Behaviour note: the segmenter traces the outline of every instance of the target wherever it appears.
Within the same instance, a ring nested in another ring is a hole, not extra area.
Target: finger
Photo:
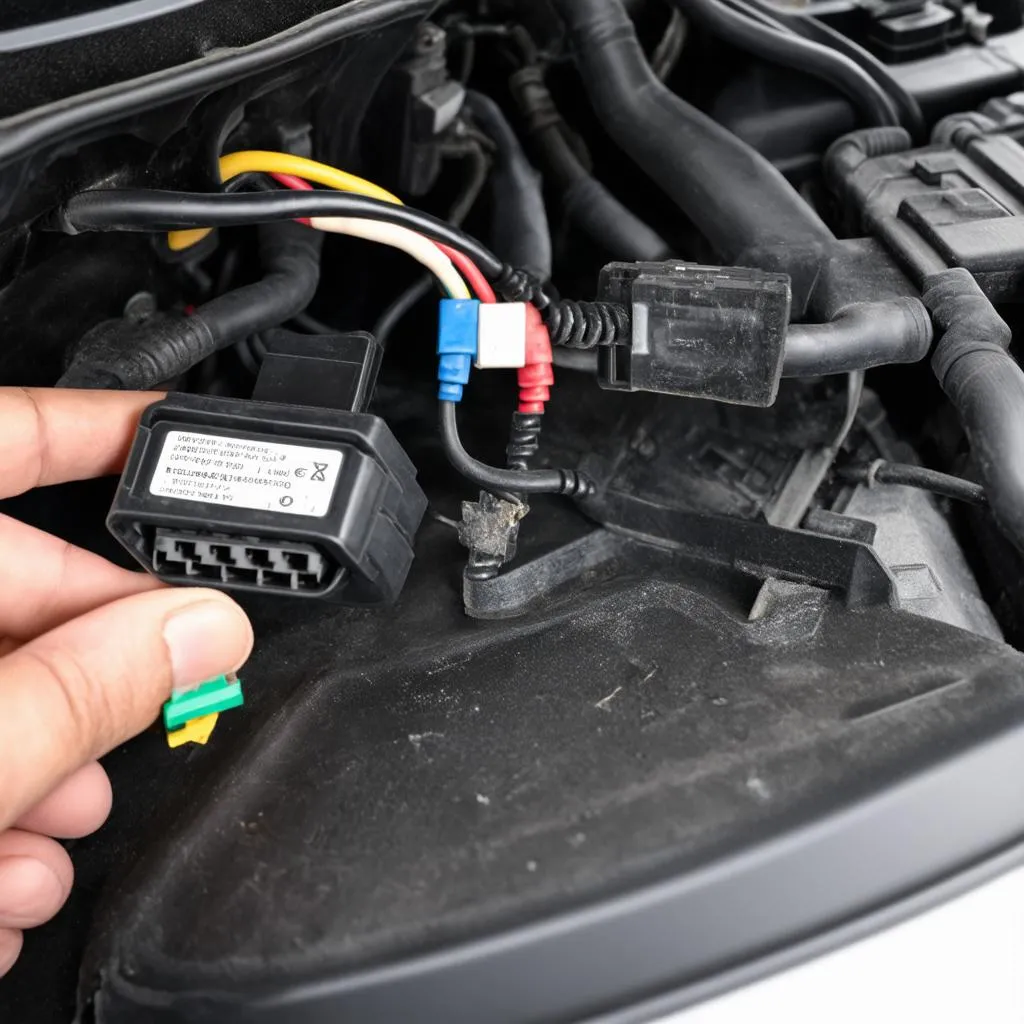
[[[9,595],[0,604],[0,634],[21,641],[29,639],[77,616],[119,598],[156,589],[162,584],[150,575],[121,568],[101,557],[6,516],[0,515],[0,595]]]
[[[112,802],[112,791],[108,775],[98,762],[92,761],[73,773],[16,822],[16,828],[58,838],[79,838],[97,830],[108,817]]]
[[[141,731],[155,718],[173,686],[184,689],[241,666],[253,645],[251,627],[242,610],[222,593],[198,589],[163,589],[122,599],[80,617],[28,643],[0,661],[0,830],[17,820],[76,769]]]
[[[0,929],[0,977],[9,972],[19,956],[23,943],[21,931],[12,929]]]
[[[26,388],[0,388],[0,496],[7,497],[44,485],[89,478],[119,471],[123,465],[142,411],[164,396],[158,393]]]
[[[73,880],[73,868],[67,852],[54,840],[36,834],[14,830],[0,833],[0,928],[27,928],[37,926],[49,920],[60,910],[70,893]]]

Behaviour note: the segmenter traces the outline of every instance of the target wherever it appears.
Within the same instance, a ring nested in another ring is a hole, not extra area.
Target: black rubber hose
[[[671,248],[662,237],[628,209],[597,179],[588,175],[570,186],[561,196],[562,208],[568,218],[595,243],[619,260],[643,262],[659,262],[671,257]]]
[[[879,460],[867,466],[849,467],[840,472],[842,477],[870,485],[883,484],[908,486],[967,503],[982,506],[988,505],[984,487],[973,481],[916,465],[890,462]]]
[[[922,110],[917,100],[894,76],[889,67],[867,50],[828,24],[813,16],[776,7],[767,8],[761,0],[752,0],[752,6],[772,18],[777,24],[838,52],[858,64],[888,95],[897,109],[901,124],[922,144],[927,141],[927,127]]]
[[[202,318],[208,326],[217,350],[243,337],[277,326],[309,306],[318,288],[323,233],[294,222],[285,221],[261,225],[258,232],[260,261],[264,276],[254,283],[228,291],[200,306],[194,315]]]
[[[498,105],[487,96],[471,90],[466,93],[466,102],[480,128],[495,145],[494,161],[489,183],[493,196],[490,237],[492,245],[499,256],[513,266],[522,268],[542,282],[550,279],[552,266],[552,245],[540,174],[529,162],[515,133]]]
[[[198,307],[191,316],[161,315],[140,321],[127,318],[103,323],[86,334],[75,348],[68,369],[57,384],[62,387],[116,387],[128,390],[143,390],[174,379],[215,352],[259,332],[279,325],[307,307],[315,294],[319,280],[322,233],[289,221],[260,225],[259,248],[264,277],[253,283],[227,292]]]
[[[473,259],[487,277],[498,278],[509,269],[495,254],[470,235],[440,219],[412,208],[349,193],[323,189],[302,192],[244,193],[237,194],[193,193],[137,189],[82,191],[68,201],[50,226],[69,234],[91,231],[130,231],[153,232],[195,227],[229,227],[321,216],[361,217],[402,225],[463,251]]]
[[[563,213],[588,237],[618,259],[634,261],[662,261],[670,255],[670,248],[663,238],[625,206],[599,181],[591,175],[570,145],[563,131],[563,121],[544,80],[543,68],[528,64],[510,77],[510,88],[524,118],[546,178],[552,189],[559,194]]]
[[[901,127],[859,129],[841,136],[831,143],[823,159],[823,170],[827,181],[832,189],[840,193],[848,177],[867,159],[907,151],[913,146],[910,132]]]
[[[931,361],[934,373],[956,410],[970,444],[972,458],[982,480],[997,524],[1018,549],[1024,551],[1024,372],[1006,350],[1013,335],[967,269],[954,268],[926,277],[922,296],[941,334]]]
[[[573,470],[558,469],[521,471],[512,469],[501,469],[489,466],[476,460],[466,452],[459,437],[455,402],[440,401],[440,423],[443,446],[448,460],[457,471],[468,480],[483,489],[495,493],[529,494],[548,493],[583,497],[592,491],[592,484],[587,478]]]
[[[748,251],[774,245],[832,244],[835,238],[817,214],[769,161],[720,125],[672,93],[653,75],[621,0],[554,0],[554,5],[566,23],[583,83],[597,114],[611,137],[680,207],[725,260],[733,263]]]
[[[796,324],[789,327],[786,339],[782,377],[809,377],[860,370],[888,364],[917,362],[928,354],[932,338],[931,322],[922,303],[915,298],[905,297],[876,303],[854,303],[843,308],[831,322],[824,324]]]
[[[759,18],[749,17],[718,0],[672,0],[681,10],[708,31],[733,46],[761,59],[808,74],[827,82],[856,104],[870,124],[877,126],[900,125],[900,115],[893,101],[881,86],[861,67],[848,57],[826,46],[769,24]]]

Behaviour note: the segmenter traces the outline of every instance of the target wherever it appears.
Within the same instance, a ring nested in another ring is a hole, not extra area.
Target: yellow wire
[[[220,180],[227,181],[243,173],[251,172],[292,174],[324,186],[366,196],[402,206],[402,201],[392,193],[368,180],[319,162],[295,155],[271,151],[249,150],[226,154],[219,159]],[[195,228],[170,231],[167,238],[169,248],[174,251],[180,251],[195,245],[210,233],[211,228]]]
[[[220,160],[221,180],[226,181],[243,173],[252,172],[291,174],[337,190],[351,192],[399,205],[403,202],[391,192],[365,179],[317,161],[285,153],[270,151],[240,151],[222,156]]]

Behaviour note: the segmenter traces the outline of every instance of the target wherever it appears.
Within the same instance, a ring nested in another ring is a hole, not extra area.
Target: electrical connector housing
[[[413,539],[427,505],[414,468],[383,419],[364,413],[199,395],[172,394],[145,411],[108,518],[110,532],[150,571],[167,582],[209,585],[223,589],[326,599],[357,604],[391,603],[399,594],[413,560]]]
[[[479,311],[477,349],[475,365],[479,369],[520,368],[526,365],[527,329],[527,317],[526,304],[522,302],[506,302],[502,303],[481,303]]]
[[[474,357],[477,351],[478,320],[481,303],[475,299],[455,299],[447,298],[440,301],[439,308],[437,345],[438,363],[438,399],[457,402],[462,399],[464,385],[468,382]]]
[[[745,268],[697,266],[666,261],[662,263],[610,263],[603,268],[599,280],[598,299],[629,306],[632,318],[632,340],[629,346],[608,346],[599,348],[599,382],[603,388],[657,392],[753,406],[769,406],[774,402],[780,381],[790,306],[789,276]]]

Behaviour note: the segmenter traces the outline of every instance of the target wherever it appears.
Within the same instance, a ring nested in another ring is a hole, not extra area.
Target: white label
[[[174,430],[167,432],[149,491],[158,496],[317,517],[327,515],[342,461],[342,454],[335,450]]]

